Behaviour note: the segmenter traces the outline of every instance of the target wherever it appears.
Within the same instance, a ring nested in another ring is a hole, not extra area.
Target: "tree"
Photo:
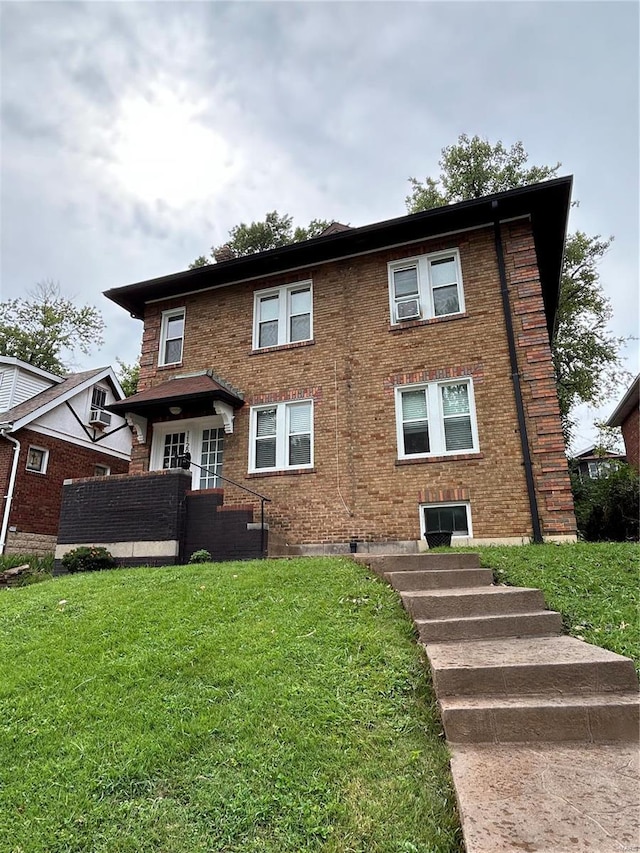
[[[118,367],[117,376],[126,397],[131,396],[136,393],[139,377],[140,365],[138,361],[131,364],[126,363],[117,357],[116,359]]]
[[[518,141],[507,150],[499,140],[495,145],[476,135],[470,139],[465,133],[458,137],[457,144],[443,148],[439,165],[442,171],[438,179],[427,177],[423,184],[414,178],[408,178],[413,190],[406,199],[408,210],[412,213],[451,203],[477,198],[554,177],[560,167],[560,162],[553,166],[533,166],[526,168],[528,157],[522,142]]]
[[[569,442],[574,424],[571,413],[575,406],[584,402],[596,405],[604,401],[628,373],[622,368],[621,349],[625,339],[614,337],[606,325],[612,314],[610,302],[603,293],[597,266],[611,244],[612,238],[604,240],[598,235],[591,237],[579,231],[567,237],[557,313],[557,322],[552,351],[554,368],[565,441]],[[437,179],[427,177],[424,183],[409,177],[412,190],[406,200],[408,212],[413,213],[450,203],[471,199],[554,177],[560,166],[527,166],[528,156],[520,141],[507,150],[499,140],[494,146],[486,139],[461,135],[456,144],[442,149],[441,172]]]
[[[254,222],[248,225],[242,222],[232,228],[229,232],[229,238],[224,245],[229,247],[235,257],[245,256],[299,242],[318,236],[331,222],[318,219],[312,220],[306,228],[300,227],[293,228],[293,221],[291,216],[281,215],[275,210],[266,214],[264,221]],[[191,269],[211,264],[213,256],[224,246],[212,247],[210,257],[201,256],[188,266]]]
[[[73,300],[62,295],[59,284],[44,280],[27,293],[27,298],[13,299],[0,303],[0,355],[17,358],[49,372],[63,374],[70,370],[72,354],[77,351],[88,354],[93,346],[100,347],[103,341],[104,322],[100,313],[95,307],[88,305],[77,306]]]

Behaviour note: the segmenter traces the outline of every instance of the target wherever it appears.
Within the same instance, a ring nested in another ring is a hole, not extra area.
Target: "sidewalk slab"
[[[637,744],[579,745],[554,743],[482,746],[452,745],[451,765],[467,853],[638,853],[640,849],[640,779]]]

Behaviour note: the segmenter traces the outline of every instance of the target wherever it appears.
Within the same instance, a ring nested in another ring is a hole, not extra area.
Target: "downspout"
[[[541,544],[543,539],[540,523],[530,450],[517,359],[517,355],[508,288],[499,220],[497,214],[497,202],[493,200],[492,205],[495,213],[494,222],[494,236],[499,272],[503,310],[507,334],[512,379],[515,396],[518,422],[532,525],[534,543]]]
[[[0,555],[4,553],[8,526],[11,507],[14,491],[21,446],[19,441],[8,434],[9,425],[5,425],[0,428],[0,436],[14,444],[14,455],[7,493],[5,496],[5,505],[0,533]]]

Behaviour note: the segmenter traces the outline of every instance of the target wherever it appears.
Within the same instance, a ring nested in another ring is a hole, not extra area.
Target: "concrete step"
[[[416,619],[415,624],[419,634],[420,641],[426,643],[433,642],[437,643],[451,641],[493,638],[533,636],[548,636],[562,633],[562,616],[558,612],[546,610],[537,610],[525,613],[515,613],[507,615],[493,615],[446,619]]]
[[[385,579],[398,591],[417,591],[437,589],[466,588],[492,585],[493,577],[491,570],[476,568],[474,569],[439,569],[385,572]]]
[[[540,590],[534,589],[498,586],[440,590],[405,592],[401,593],[403,604],[413,619],[445,619],[461,617],[495,615],[519,612],[530,612],[544,609],[545,605],[543,594]]]
[[[452,747],[451,765],[467,853],[617,853],[638,851],[640,838],[638,795],[640,780],[638,771],[639,755],[637,744],[551,744],[478,745],[457,745]]]
[[[443,696],[439,703],[447,740],[452,743],[473,743],[546,742],[551,741],[597,743],[626,741],[638,743],[640,732],[640,695],[636,692],[558,695],[534,694],[514,696]]]
[[[438,698],[455,695],[510,694],[530,694],[547,692],[552,695],[606,692],[625,692],[637,690],[637,680],[633,662],[627,658],[568,636],[476,640],[429,644],[425,646],[432,670],[435,690]]]
[[[386,573],[400,571],[448,570],[479,567],[479,555],[475,553],[453,553],[431,554],[427,553],[403,555],[376,555],[358,554],[353,557],[357,562],[367,565],[377,574],[382,576]]]

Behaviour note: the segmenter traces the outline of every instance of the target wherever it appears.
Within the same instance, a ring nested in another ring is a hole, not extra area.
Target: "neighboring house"
[[[112,368],[106,367],[60,377],[14,358],[0,357],[0,487],[3,498],[0,520],[0,553],[49,553],[55,548],[64,479],[75,477],[100,477],[128,471],[132,434],[123,418],[106,411],[105,406],[122,399],[124,395]]]
[[[591,446],[575,456],[570,462],[571,468],[577,472],[581,479],[599,479],[608,476],[612,471],[617,470],[620,464],[627,461],[625,454],[617,453],[600,449],[595,446]]]
[[[572,179],[563,178],[359,228],[341,228],[311,240],[111,290],[106,295],[144,323],[138,394],[108,408],[125,415],[134,429],[131,472],[143,482],[148,472],[179,468],[187,451],[193,463],[189,485],[194,495],[224,486],[224,503],[260,503],[216,478],[217,473],[267,496],[270,546],[309,553],[347,550],[354,538],[366,548],[416,549],[427,529],[452,529],[456,542],[512,542],[575,539],[576,526],[550,351],[555,320]]]
[[[640,452],[640,438],[639,434],[640,416],[639,396],[640,374],[638,374],[615,410],[607,422],[607,426],[616,427],[621,427],[628,463],[633,466],[636,470],[640,470],[639,456]]]

